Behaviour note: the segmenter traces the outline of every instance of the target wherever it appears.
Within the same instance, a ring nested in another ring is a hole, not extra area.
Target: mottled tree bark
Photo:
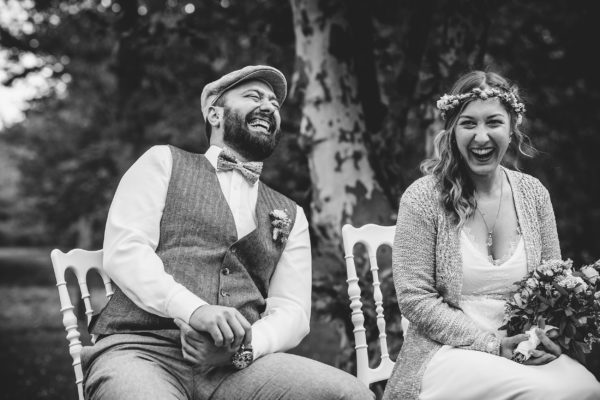
[[[352,51],[353,45],[343,1],[293,0],[296,41],[297,65],[293,81],[294,94],[303,96],[300,141],[308,159],[312,185],[312,226],[318,239],[317,246],[321,252],[333,252],[333,258],[341,262],[341,255],[339,251],[341,226],[347,222],[358,226],[367,223],[393,224],[392,210],[384,196],[369,163],[363,136],[365,129],[363,110],[358,94]]]
[[[314,294],[317,298],[317,311],[320,303],[326,303],[327,314],[349,321],[348,314],[344,263],[341,245],[341,226],[348,222],[357,227],[367,223],[390,225],[394,223],[394,211],[377,182],[369,161],[366,147],[364,142],[365,124],[362,105],[359,97],[353,55],[353,45],[344,0],[292,0],[296,38],[297,65],[293,80],[292,96],[301,96],[302,114],[300,126],[300,138],[301,146],[307,156],[312,185],[311,214],[311,228],[313,243],[313,262]],[[327,302],[326,298],[337,300]],[[342,342],[348,340],[342,336]]]

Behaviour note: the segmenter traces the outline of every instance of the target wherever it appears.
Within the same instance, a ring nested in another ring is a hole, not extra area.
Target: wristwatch
[[[246,346],[245,345],[241,345],[237,352],[233,354],[231,359],[233,367],[239,370],[243,369],[249,366],[253,361],[253,350],[250,345]]]

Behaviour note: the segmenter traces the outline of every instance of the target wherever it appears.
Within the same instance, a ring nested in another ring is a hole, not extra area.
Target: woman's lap
[[[497,400],[520,399],[524,400],[551,399],[559,400],[576,399],[584,400],[600,399],[600,384],[590,372],[577,362],[565,355],[548,364],[540,366],[532,366],[522,365],[501,357],[477,351],[459,349],[444,345],[433,358],[428,365],[423,378],[420,400],[453,399],[482,399]]]

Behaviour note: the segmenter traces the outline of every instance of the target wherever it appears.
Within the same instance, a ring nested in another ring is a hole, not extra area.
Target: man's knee
[[[181,400],[189,398],[175,377],[170,375],[165,369],[156,364],[150,359],[145,359],[136,355],[126,353],[120,354],[110,352],[99,357],[89,366],[84,383],[84,390],[86,399],[93,400],[99,400],[120,399],[129,400],[156,399]]]
[[[361,382],[355,377],[341,370],[307,358],[287,354],[277,353],[264,360],[271,364],[270,369],[280,371],[277,375],[280,381],[277,386],[284,385],[290,399],[299,399],[306,398],[328,400],[369,400],[374,399],[374,394]],[[281,371],[287,371],[282,374]]]

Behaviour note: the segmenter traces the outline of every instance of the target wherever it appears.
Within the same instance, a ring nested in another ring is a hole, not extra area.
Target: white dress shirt
[[[155,252],[159,241],[160,225],[172,168],[172,155],[168,146],[154,146],[141,156],[124,175],[119,184],[109,211],[104,238],[104,269],[125,294],[138,306],[148,312],[164,317],[181,319],[189,323],[192,313],[199,307],[208,303],[177,282],[165,271],[162,261]],[[281,257],[272,276],[268,291],[266,310],[252,327],[252,343],[255,358],[274,352],[287,350],[297,345],[309,331],[311,299],[311,254],[307,220],[302,208],[297,207],[296,219]],[[255,209],[258,192],[258,184],[249,184],[237,170],[216,172],[221,189],[234,217],[238,239],[253,231],[257,227]],[[205,155],[209,162],[216,168],[219,147],[211,146]]]

